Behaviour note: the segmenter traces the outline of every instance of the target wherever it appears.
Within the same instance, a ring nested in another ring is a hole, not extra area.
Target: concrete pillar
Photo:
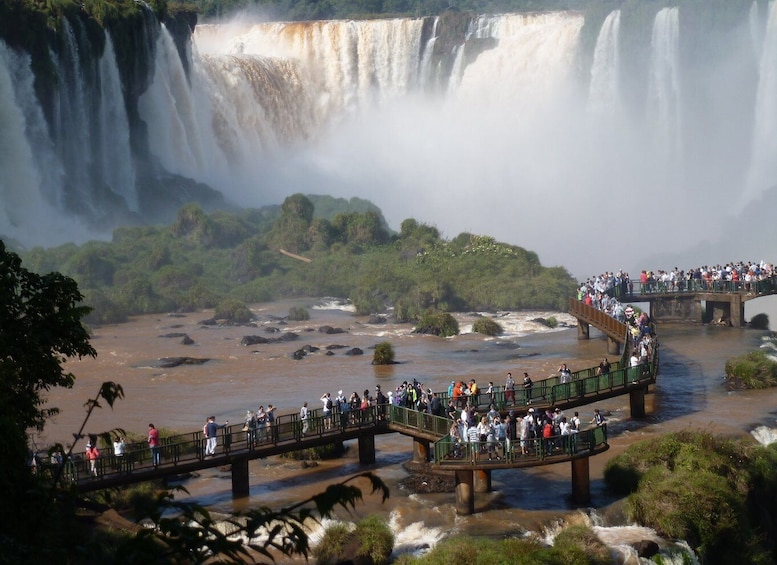
[[[473,471],[474,492],[479,493],[488,493],[492,491],[491,470],[477,469]]]
[[[607,336],[607,348],[608,354],[613,355],[619,355],[621,351],[620,350],[620,343],[612,338]]]
[[[470,515],[474,513],[474,505],[473,472],[468,470],[455,471],[455,491],[456,501],[455,503],[457,515]]]
[[[359,461],[361,465],[367,465],[375,463],[376,459],[375,448],[375,436],[371,434],[367,435],[363,435],[358,438]]]
[[[586,340],[590,338],[590,326],[588,323],[578,319],[578,340]]]
[[[631,391],[629,394],[630,408],[630,412],[631,418],[645,418],[645,396],[646,388],[640,388]]]
[[[730,295],[731,302],[730,306],[731,324],[734,327],[743,327],[745,323],[744,310],[744,302],[741,295],[737,294]]]
[[[413,438],[413,461],[419,463],[426,463],[429,461],[430,445],[430,441],[418,438]]]
[[[231,465],[232,493],[233,498],[241,498],[249,496],[249,481],[248,458],[244,457],[232,459]]]
[[[586,504],[590,502],[590,488],[589,465],[589,457],[582,458],[571,460],[572,490],[572,499],[575,504]]]

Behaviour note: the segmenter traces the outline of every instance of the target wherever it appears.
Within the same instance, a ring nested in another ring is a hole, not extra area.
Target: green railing
[[[607,424],[602,425],[566,435],[559,435],[548,438],[528,438],[524,440],[510,440],[487,442],[470,442],[447,435],[434,443],[434,461],[442,466],[483,465],[504,463],[511,464],[525,463],[530,464],[542,461],[549,457],[558,456],[570,457],[579,454],[589,453],[607,443]]]
[[[657,281],[650,281],[645,283],[633,282],[631,289],[625,289],[622,284],[614,287],[607,293],[620,300],[629,299],[638,299],[639,296],[659,294],[708,293],[738,293],[760,295],[773,294],[777,292],[777,277],[773,276],[766,279],[748,282],[742,281],[706,281],[698,279],[678,281],[674,283]]]
[[[306,429],[298,414],[277,415],[272,424],[261,426],[254,430],[243,430],[243,423],[226,426],[219,430],[217,455],[252,452],[280,453],[305,448],[308,439],[317,439],[316,444],[321,445],[321,440],[331,438],[332,442],[342,441],[343,433],[362,430],[374,433],[379,426],[415,430],[417,434],[440,438],[435,444],[435,461],[442,463],[446,456],[456,448],[449,436],[451,419],[396,405],[377,405],[362,409],[339,411],[336,406],[329,416],[324,416],[323,409],[311,410]],[[623,366],[623,361],[614,362],[609,373],[598,375],[596,367],[573,372],[571,382],[559,383],[560,376],[535,382],[530,393],[520,387],[514,391],[514,402],[505,402],[505,387],[494,387],[493,401],[501,411],[517,406],[565,404],[621,389],[626,390],[636,385],[654,382],[658,366],[658,350],[656,346],[651,362],[631,368]],[[150,449],[145,441],[127,443],[123,456],[116,457],[109,446],[100,446],[102,454],[96,461],[97,476],[92,477],[88,460],[80,454],[60,463],[43,462],[39,472],[55,477],[59,467],[60,482],[66,485],[85,480],[98,481],[153,468]],[[181,464],[204,461],[206,440],[202,430],[160,438],[161,469],[173,469]],[[606,442],[606,427],[581,431],[576,439],[553,438],[553,450],[570,454]],[[488,445],[467,444],[458,446],[462,453],[458,460],[479,461],[483,446],[488,453]],[[532,442],[533,458],[547,456],[547,440],[537,439]],[[512,446],[502,445],[500,457],[514,460],[515,452]],[[483,391],[478,397],[477,407],[488,406],[493,400]],[[443,403],[447,403],[447,393],[438,393]]]
[[[333,410],[331,416],[325,417],[322,409],[311,410],[307,423],[307,431],[303,434],[303,423],[298,414],[279,415],[275,418],[273,423],[260,426],[254,430],[243,430],[244,423],[231,424],[218,430],[216,456],[257,451],[279,452],[278,447],[285,447],[282,451],[291,451],[305,448],[304,440],[312,439],[331,438],[333,443],[340,441],[343,432],[364,429],[374,430],[377,426],[388,424],[389,406],[383,405],[354,410],[343,411]],[[90,462],[81,454],[74,454],[70,459],[61,462],[43,461],[38,472],[54,478],[60,466],[60,485],[74,484],[82,480],[99,481],[154,468],[150,449],[146,441],[126,443],[123,456],[114,456],[112,446],[98,445],[102,455],[96,460],[97,476],[91,476]],[[206,460],[205,449],[207,439],[200,430],[192,432],[160,438],[161,468],[172,469],[183,464]]]

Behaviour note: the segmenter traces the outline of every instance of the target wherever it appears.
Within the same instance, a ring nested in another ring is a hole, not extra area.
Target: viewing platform
[[[161,464],[152,465],[151,452],[145,441],[128,444],[123,456],[103,455],[97,459],[97,475],[91,476],[88,461],[77,456],[58,465],[46,464],[39,471],[47,474],[62,487],[84,492],[123,486],[156,479],[177,479],[196,471],[211,468],[230,468],[233,497],[249,496],[249,461],[299,450],[357,440],[360,464],[371,465],[376,462],[375,436],[397,432],[413,438],[413,460],[428,462],[439,470],[454,472],[456,477],[456,506],[458,514],[474,513],[474,493],[491,490],[491,471],[495,469],[520,469],[569,462],[572,470],[572,499],[579,504],[590,500],[589,458],[609,449],[606,425],[581,430],[574,436],[559,436],[530,439],[528,453],[521,454],[516,441],[490,445],[486,442],[457,442],[449,436],[452,419],[390,404],[324,415],[322,409],[312,410],[306,423],[297,414],[279,415],[272,426],[261,427],[254,432],[244,430],[242,422],[220,429],[216,456],[205,456],[205,439],[202,430],[161,438]],[[503,416],[511,409],[521,418],[531,407],[537,410],[558,409],[564,410],[629,393],[633,418],[644,416],[644,394],[657,377],[657,353],[651,363],[627,369],[618,361],[609,373],[597,376],[595,367],[574,373],[570,382],[560,382],[558,377],[537,381],[531,390],[516,389],[513,395],[507,395],[503,387],[497,387],[491,396],[481,392],[475,401],[480,408],[495,403]],[[438,394],[444,406],[448,401],[447,391]],[[491,451],[499,455],[489,460],[485,455]]]

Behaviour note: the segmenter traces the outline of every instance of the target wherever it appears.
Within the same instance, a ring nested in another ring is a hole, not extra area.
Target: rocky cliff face
[[[5,212],[0,212],[0,236],[34,243],[44,243],[36,238],[36,221],[49,225],[62,216],[76,216],[89,232],[109,231],[114,225],[170,219],[179,205],[199,197],[206,203],[224,201],[219,195],[205,186],[167,173],[150,153],[147,128],[139,113],[140,98],[149,88],[155,73],[157,41],[162,31],[161,16],[188,74],[188,46],[196,21],[196,14],[185,12],[155,12],[144,3],[134,3],[126,12],[91,14],[78,6],[46,14],[19,3],[0,3],[0,72],[4,73],[7,88],[0,93],[0,106],[16,126],[0,133],[1,142],[19,147],[15,152],[0,156],[0,165],[7,177],[0,187]]]

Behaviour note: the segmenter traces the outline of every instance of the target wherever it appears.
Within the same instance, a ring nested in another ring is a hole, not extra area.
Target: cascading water
[[[770,23],[763,43],[755,120],[752,113],[756,88],[751,23],[757,14],[748,0],[737,29],[700,35],[696,15],[679,8],[656,9],[652,33],[645,29],[636,40],[623,7],[589,30],[581,13],[562,12],[404,19],[197,26],[186,65],[168,33],[154,21],[147,31],[149,77],[135,107],[126,84],[121,86],[110,39],[98,58],[78,23],[65,22],[54,60],[60,78],[54,106],[37,113],[49,116],[48,143],[58,157],[43,164],[40,139],[31,141],[32,122],[27,117],[24,135],[32,154],[36,191],[52,206],[97,219],[123,199],[127,211],[147,212],[135,185],[150,171],[173,173],[211,185],[236,203],[254,206],[277,202],[295,191],[371,198],[394,226],[409,216],[434,224],[450,237],[465,228],[536,250],[545,264],[563,264],[578,273],[592,264],[620,264],[627,255],[634,262],[634,238],[616,237],[606,245],[588,245],[575,218],[605,219],[610,233],[628,234],[633,228],[628,196],[640,195],[638,213],[651,217],[651,249],[662,252],[699,243],[712,232],[688,231],[679,243],[672,228],[688,223],[688,209],[701,221],[716,221],[728,213],[750,162],[748,201],[773,184],[777,120],[773,57],[777,57],[776,24]],[[727,254],[768,255],[767,237],[731,240]],[[4,189],[3,205],[27,190],[18,185]],[[16,225],[31,216],[21,208],[14,211]],[[14,233],[7,211],[0,233]],[[4,93],[4,109],[23,110]],[[21,162],[4,149],[3,162]],[[685,32],[698,35],[683,42]]]
[[[647,123],[652,124],[656,152],[666,159],[665,170],[670,171],[676,169],[674,165],[682,160],[680,73],[679,48],[679,9],[675,7],[661,9],[656,15],[652,32],[650,74],[648,88],[647,113]]]
[[[588,105],[588,111],[597,119],[608,120],[619,117],[621,112],[620,87],[620,50],[619,43],[621,10],[614,10],[607,17],[602,26],[596,43],[591,71]]]
[[[106,183],[114,193],[123,198],[131,211],[138,212],[139,206],[135,185],[136,176],[131,153],[128,123],[121,82],[116,64],[116,58],[111,37],[106,33],[106,47],[99,64],[100,78],[100,97],[99,140],[96,146],[101,156],[100,170]]]
[[[755,103],[755,114],[751,165],[747,187],[740,200],[739,204],[741,208],[754,198],[758,197],[767,189],[777,185],[777,114],[777,4],[771,2],[760,62],[758,88]]]

